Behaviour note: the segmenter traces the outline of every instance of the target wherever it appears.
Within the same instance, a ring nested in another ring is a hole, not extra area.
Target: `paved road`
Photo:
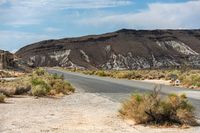
[[[78,73],[66,72],[60,70],[50,69],[49,67],[48,72],[52,73],[63,74],[66,80],[68,80],[72,85],[78,89],[78,91],[82,91],[91,93],[95,93],[104,97],[108,98],[113,101],[117,102],[121,102],[127,98],[134,92],[148,92],[153,91],[156,85],[152,83],[146,83],[141,81],[137,81],[122,79],[115,79],[107,77],[104,78],[96,76],[86,75]],[[190,100],[196,108],[196,113],[198,118],[200,118],[200,91],[191,90],[184,88],[180,88],[162,85],[161,86],[161,93],[165,95],[165,94],[176,93],[185,94],[188,96]]]

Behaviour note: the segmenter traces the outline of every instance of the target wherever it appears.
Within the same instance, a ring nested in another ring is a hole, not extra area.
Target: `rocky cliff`
[[[16,64],[14,60],[14,55],[11,53],[7,51],[0,50],[0,69],[7,69],[12,67],[16,67]]]
[[[138,69],[161,68],[165,68],[187,66],[191,67],[200,68],[200,30],[130,30],[125,29],[114,32],[100,35],[94,35],[75,38],[67,38],[56,40],[48,40],[29,45],[20,49],[16,54],[18,56],[28,63],[31,66],[52,66],[73,67],[91,69]]]

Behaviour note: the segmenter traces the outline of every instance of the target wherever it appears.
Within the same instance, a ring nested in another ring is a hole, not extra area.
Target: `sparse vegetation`
[[[40,68],[38,68],[30,74],[27,75],[19,79],[12,81],[2,81],[0,82],[1,86],[0,88],[0,92],[6,95],[6,96],[10,96],[18,94],[29,94],[35,96],[41,96],[54,95],[61,94],[66,95],[74,92],[74,88],[68,82],[64,81],[64,80],[63,76],[58,76],[60,75],[54,74],[52,75],[47,73],[44,69]]]
[[[149,94],[133,94],[129,100],[125,101],[122,105],[122,107],[119,112],[123,118],[128,119],[134,120],[136,124],[146,124],[167,125],[175,125],[173,124],[180,125],[185,125],[194,126],[198,125],[197,121],[195,120],[194,113],[194,107],[190,104],[185,95],[179,95],[173,94],[169,95],[166,97],[162,97],[159,95],[159,91],[155,90],[153,93]]]
[[[21,76],[25,74],[26,73],[18,71],[6,70],[0,70],[0,78],[6,78],[13,77],[17,77]]]
[[[151,79],[162,80],[171,80],[173,86],[174,81],[177,79],[179,79],[181,83],[181,85],[186,87],[193,88],[200,88],[200,70],[187,70],[189,69],[183,70],[119,70],[121,71],[113,70],[78,70],[72,69],[74,70],[68,69],[64,69],[70,71],[74,71],[89,75],[95,75],[103,77],[121,78],[138,80],[142,80],[146,79],[153,80]]]
[[[0,93],[0,103],[4,103],[5,101],[6,96],[2,93]]]
[[[31,80],[31,84],[32,88],[31,90],[31,94],[35,96],[55,95],[60,94],[67,95],[74,92],[74,88],[68,82],[64,81],[64,79],[62,75],[60,76],[56,74],[51,75],[45,72],[44,69],[38,68],[40,69],[35,70],[32,75]]]

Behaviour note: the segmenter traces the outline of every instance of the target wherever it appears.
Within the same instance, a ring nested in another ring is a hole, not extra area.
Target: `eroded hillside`
[[[200,30],[154,30],[150,31],[146,30],[130,30],[124,29],[116,32],[99,35],[86,36],[77,38],[67,38],[56,40],[48,40],[29,45],[19,50],[16,55],[20,57],[25,61],[31,66],[53,66],[72,67],[92,69],[134,69],[157,68],[164,68],[186,66],[191,66],[195,68],[200,68]]]

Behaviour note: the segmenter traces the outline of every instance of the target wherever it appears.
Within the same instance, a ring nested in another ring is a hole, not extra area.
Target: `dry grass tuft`
[[[131,98],[122,104],[122,107],[119,112],[123,118],[134,120],[137,124],[146,124],[167,125],[175,125],[173,124],[180,125],[185,125],[194,126],[198,125],[197,121],[195,120],[194,113],[194,108],[188,101],[186,96],[184,95],[180,95],[172,94],[162,99],[159,95],[159,91],[155,90],[153,93],[149,94],[135,94],[131,96]]]
[[[4,103],[5,101],[6,96],[2,93],[0,93],[0,103]]]
[[[69,83],[65,81],[63,76],[55,75],[57,74],[52,75],[47,73],[44,69],[40,68],[38,68],[30,74],[25,76],[22,78],[12,81],[1,81],[0,84],[0,93],[2,93],[6,95],[7,96],[18,95],[25,94],[29,94],[35,96],[41,96],[54,95],[61,94],[66,95],[74,92],[75,90]]]
[[[63,95],[67,95],[74,92],[75,90],[71,85],[71,84],[65,81],[63,75],[60,76],[56,74],[51,75],[44,71],[46,70],[40,68],[33,72],[31,79],[31,84],[32,88],[31,90],[31,94],[35,96],[55,95],[61,94]]]

